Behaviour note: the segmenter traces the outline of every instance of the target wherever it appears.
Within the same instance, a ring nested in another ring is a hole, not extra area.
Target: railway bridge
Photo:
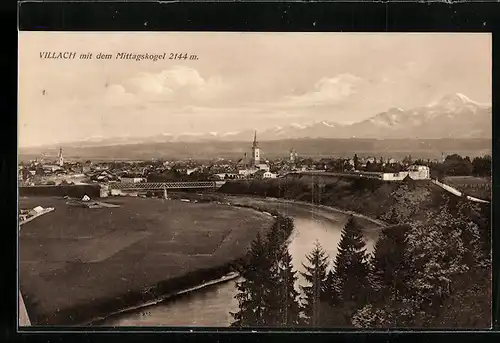
[[[177,189],[215,189],[220,187],[225,182],[213,181],[188,181],[184,182],[151,182],[129,183],[122,182],[110,183],[106,186],[111,190],[144,191],[164,190]]]

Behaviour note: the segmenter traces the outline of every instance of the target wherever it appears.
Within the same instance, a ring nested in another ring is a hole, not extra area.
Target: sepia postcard
[[[154,32],[46,32],[19,31],[18,145],[19,289],[19,326],[82,327],[200,327],[345,329],[438,328],[482,329],[491,327],[492,45],[491,34]]]

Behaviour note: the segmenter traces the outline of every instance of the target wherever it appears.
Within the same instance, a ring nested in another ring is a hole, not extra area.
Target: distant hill
[[[361,156],[366,155],[388,158],[388,157],[401,158],[410,154],[415,158],[440,158],[442,153],[448,154],[457,153],[464,156],[472,157],[491,153],[492,140],[488,138],[450,139],[386,139],[382,140],[372,139],[327,139],[323,138],[311,139],[290,139],[271,141],[263,141],[259,143],[262,151],[262,159],[286,157],[292,147],[298,152],[299,156],[308,157],[352,156],[356,153]],[[123,145],[82,147],[62,146],[64,150],[64,155],[67,159],[138,160],[144,160],[153,158],[176,159],[184,159],[188,158],[199,159],[226,158],[238,159],[243,157],[245,152],[250,157],[251,141],[238,141],[230,142],[213,141],[209,142],[180,142],[144,143]],[[55,158],[59,151],[58,147],[51,147],[47,148],[19,148],[20,160],[26,160],[43,157]]]

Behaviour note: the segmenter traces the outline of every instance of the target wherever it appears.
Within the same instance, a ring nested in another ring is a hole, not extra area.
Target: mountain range
[[[379,113],[365,120],[351,124],[342,124],[326,120],[305,124],[294,123],[289,125],[274,127],[259,131],[257,135],[259,141],[272,141],[288,139],[325,138],[343,139],[348,138],[371,139],[409,139],[476,138],[492,138],[492,105],[478,103],[459,93],[445,95],[439,100],[424,106],[406,110],[399,108],[391,108],[385,112]],[[167,133],[145,137],[117,137],[113,138],[93,137],[80,141],[64,144],[64,146],[71,146],[88,147],[178,142],[206,142],[251,141],[255,131],[250,129],[236,132],[219,133],[215,132],[203,133],[187,133],[176,135]]]

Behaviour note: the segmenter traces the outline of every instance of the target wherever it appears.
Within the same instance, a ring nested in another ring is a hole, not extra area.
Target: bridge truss
[[[120,182],[107,184],[110,189],[125,190],[152,190],[175,189],[199,189],[216,188],[217,186],[215,181],[195,181],[191,182],[154,182],[132,183],[124,183]]]

